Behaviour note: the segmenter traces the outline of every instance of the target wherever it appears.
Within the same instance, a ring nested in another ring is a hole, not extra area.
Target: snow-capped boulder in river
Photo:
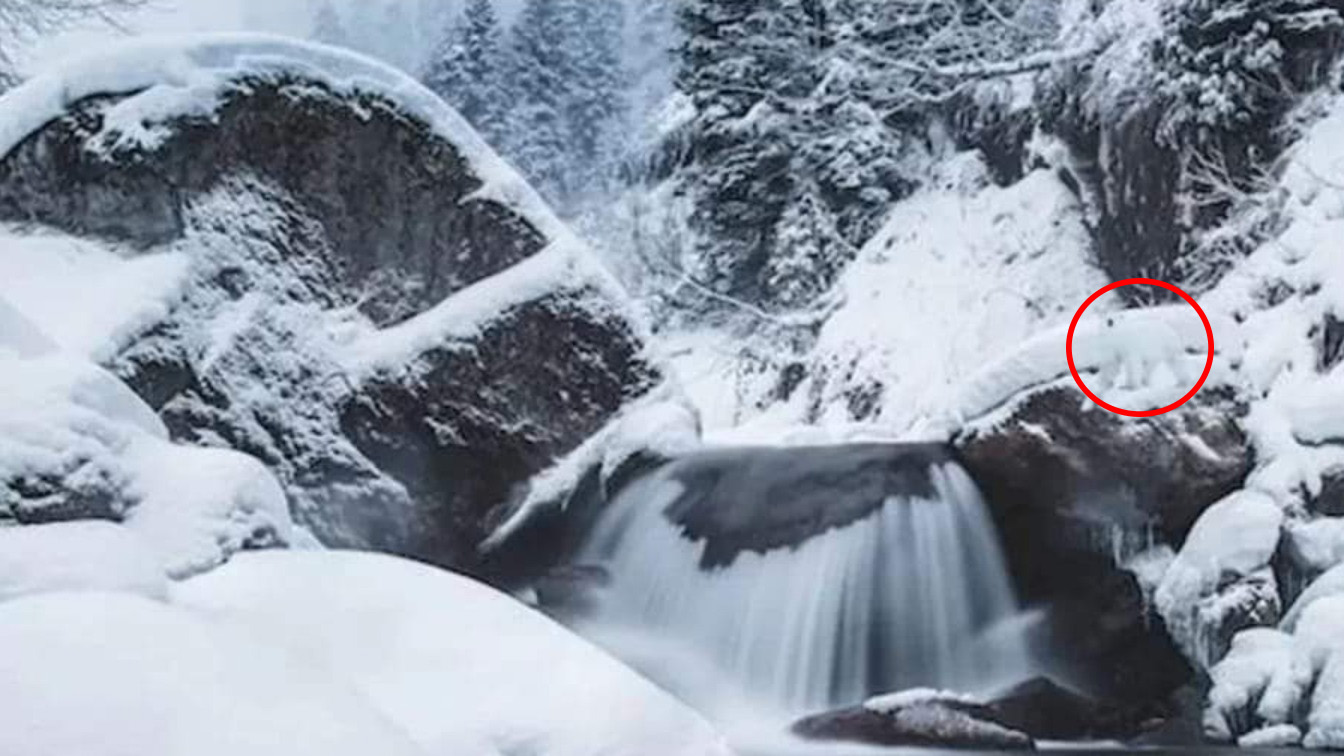
[[[0,296],[65,349],[110,368],[157,412],[175,440],[239,450],[262,460],[279,479],[297,520],[328,544],[379,548],[470,569],[489,511],[507,502],[521,484],[603,426],[617,409],[655,383],[658,373],[642,357],[643,335],[619,288],[519,177],[443,102],[403,74],[352,53],[268,36],[178,38],[113,46],[0,97],[0,221],[13,222],[0,249]]]

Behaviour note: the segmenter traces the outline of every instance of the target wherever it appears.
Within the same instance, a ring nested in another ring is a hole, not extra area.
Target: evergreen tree
[[[498,143],[505,135],[505,109],[507,105],[507,95],[503,88],[503,60],[500,47],[500,25],[490,0],[470,0],[460,19],[436,51],[424,76],[424,84],[451,104],[491,143]]]
[[[574,211],[588,193],[601,189],[619,155],[627,110],[621,52],[624,18],[620,0],[527,0],[512,30],[507,50],[509,99],[514,113],[504,143],[505,151],[537,188],[563,212]]]
[[[563,114],[569,80],[561,29],[563,0],[527,0],[512,28],[507,51],[508,96],[512,112],[503,146],[505,153],[542,194],[555,203],[568,196],[571,185],[566,155],[567,145]]]
[[[620,0],[572,0],[561,6],[567,74],[567,90],[564,94],[564,130],[572,151],[574,176],[577,190],[589,193],[603,190],[622,152],[627,130],[628,105],[623,74],[622,39],[624,28],[624,8]]]
[[[841,267],[873,230],[878,217],[905,186],[896,168],[903,139],[859,99],[865,81],[856,80],[853,47],[837,44],[852,25],[841,4],[825,5],[817,0],[689,0],[679,15],[684,36],[677,87],[692,99],[697,115],[690,128],[692,161],[677,178],[693,199],[692,226],[700,236],[685,262],[688,271],[719,292],[753,302],[780,307],[803,307],[829,288]]]
[[[314,19],[312,34],[312,39],[325,44],[342,47],[350,47],[350,40],[343,22],[329,0],[320,5]]]

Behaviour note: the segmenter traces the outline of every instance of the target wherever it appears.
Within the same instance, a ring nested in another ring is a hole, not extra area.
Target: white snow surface
[[[1036,171],[1009,188],[990,185],[978,156],[968,153],[950,159],[945,176],[894,208],[884,225],[845,272],[838,287],[845,303],[824,325],[811,357],[813,377],[793,393],[792,413],[779,413],[783,422],[795,422],[806,413],[802,403],[819,391],[822,425],[852,421],[844,396],[852,390],[881,386],[880,412],[871,419],[904,434],[944,433],[961,406],[960,384],[980,369],[1012,354],[1023,342],[1044,329],[1068,323],[1078,306],[1107,280],[1089,261],[1090,242],[1077,201],[1052,171]],[[1056,340],[1054,351],[1062,361],[1062,339]]]
[[[82,521],[18,527],[0,528],[0,602],[26,595],[64,591],[94,591],[131,593],[154,599],[167,599],[168,583],[162,564],[144,540],[120,525],[102,521]]]
[[[133,595],[101,593],[55,593],[0,602],[0,697],[4,711],[0,750],[6,756],[239,756],[425,756],[411,741],[352,688],[320,667],[306,665],[265,643],[187,610]],[[485,756],[487,752],[462,751],[462,756]]]
[[[402,727],[427,753],[455,756],[463,743],[488,744],[502,753],[532,753],[554,756],[718,756],[730,753],[724,743],[700,717],[593,646],[515,600],[473,580],[416,563],[382,555],[350,552],[267,551],[242,554],[213,572],[183,582],[174,589],[174,601],[220,621],[233,622],[312,665],[327,668],[354,684],[379,711]]]
[[[0,225],[0,294],[12,308],[32,322],[41,324],[41,330],[61,348],[102,363],[141,329],[163,319],[180,294],[189,268],[189,259],[181,250],[141,255],[110,245],[37,229],[23,229]]]
[[[1292,662],[1293,640],[1288,634],[1268,628],[1253,628],[1239,633],[1234,637],[1228,653],[1209,672],[1211,684],[1203,717],[1203,728],[1206,736],[1218,742],[1229,742],[1254,727],[1253,713],[1276,671],[1286,667]]]
[[[877,713],[891,713],[899,709],[921,704],[944,702],[968,704],[980,704],[985,703],[980,699],[960,692],[927,688],[914,688],[869,698],[863,704],[864,708]]]
[[[132,506],[112,514],[124,517],[128,527],[144,537],[169,575],[181,576],[214,566],[253,540],[279,545],[288,542],[291,526],[286,499],[270,472],[256,460],[234,451],[198,449],[173,445],[159,417],[121,381],[82,357],[63,351],[50,351],[31,357],[18,356],[17,351],[0,351],[0,480],[55,477],[66,491],[110,491]],[[0,304],[5,301],[6,286],[0,284]]]

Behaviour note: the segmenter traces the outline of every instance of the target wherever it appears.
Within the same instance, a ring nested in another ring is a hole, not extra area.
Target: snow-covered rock
[[[1227,654],[1209,670],[1211,685],[1203,718],[1204,736],[1218,742],[1230,742],[1265,725],[1264,717],[1256,711],[1274,674],[1292,664],[1293,648],[1291,636],[1274,629],[1259,627],[1245,630],[1235,635]]]
[[[0,519],[26,525],[84,519],[117,520],[143,538],[161,571],[177,577],[212,567],[242,548],[288,544],[292,535],[287,502],[275,478],[259,461],[234,451],[190,448],[171,443],[162,421],[127,386],[106,371],[68,352],[52,351],[31,358],[0,352],[0,487]],[[91,545],[81,530],[48,531],[49,547],[59,552],[66,537],[75,539],[68,547],[77,552]]]
[[[131,593],[154,599],[167,599],[168,583],[163,566],[145,541],[127,528],[105,521],[84,521],[20,527],[0,528],[0,602],[25,595],[65,591],[94,591]]]
[[[269,551],[240,556],[219,569],[174,587],[174,600],[218,621],[236,623],[307,663],[329,669],[348,680],[388,719],[398,724],[430,754],[456,754],[456,743],[487,743],[502,753],[528,752],[556,756],[726,756],[728,749],[704,720],[585,641],[509,597],[470,579],[393,557],[346,552]]]
[[[807,740],[826,741],[845,741],[885,746],[920,746],[946,748],[1034,749],[1033,739],[1027,735],[993,721],[987,708],[973,699],[952,692],[916,689],[877,697],[857,706],[820,713],[803,718],[792,724],[792,732]]]
[[[240,450],[260,460],[277,476],[296,519],[328,544],[372,547],[471,568],[494,509],[505,506],[529,478],[575,448],[658,380],[643,352],[644,330],[618,286],[518,175],[492,152],[454,111],[406,75],[353,53],[275,37],[247,35],[142,39],[114,44],[34,79],[0,97],[0,219],[25,223],[5,230],[0,250],[0,298],[67,352],[94,359],[122,377],[182,442]],[[9,314],[0,311],[0,331],[18,333]],[[252,497],[275,498],[253,485]],[[187,483],[183,465],[174,484]]]
[[[1154,602],[1170,633],[1191,660],[1208,668],[1222,657],[1236,632],[1251,626],[1277,624],[1281,607],[1274,576],[1269,566],[1280,539],[1284,513],[1273,499],[1261,493],[1242,491],[1231,495],[1208,508],[1197,521],[1155,592]]]
[[[305,664],[262,641],[183,609],[134,595],[95,593],[59,593],[0,602],[0,697],[4,710],[4,727],[0,727],[0,752],[10,756],[52,756],[57,753],[90,756],[236,756],[241,753],[256,756],[423,756],[427,754],[352,687],[322,668]],[[489,750],[471,751],[466,743],[452,754],[493,756]]]

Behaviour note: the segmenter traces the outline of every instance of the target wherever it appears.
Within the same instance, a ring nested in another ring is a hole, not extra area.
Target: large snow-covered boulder
[[[656,382],[656,372],[642,356],[643,333],[619,288],[517,175],[444,103],[403,74],[352,53],[265,36],[210,37],[128,42],[76,61],[0,97],[0,221],[35,222],[60,233],[10,227],[0,257],[0,295],[65,349],[96,360],[121,377],[157,412],[175,440],[241,450],[263,461],[280,480],[296,518],[327,544],[378,548],[469,568],[492,511],[508,502],[529,478],[603,426],[620,407]]]
[[[537,612],[491,588],[464,577],[390,556],[332,551],[268,551],[239,556],[219,569],[174,587],[174,601],[222,622],[236,623],[309,664],[328,669],[352,683],[387,718],[399,725],[430,754],[456,754],[460,743],[484,743],[503,754],[526,753],[565,756],[728,756],[727,747],[702,718],[610,657]]]

